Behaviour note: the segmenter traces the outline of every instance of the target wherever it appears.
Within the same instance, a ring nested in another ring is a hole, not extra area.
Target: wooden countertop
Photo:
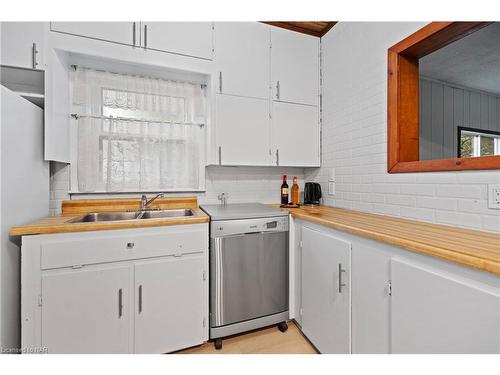
[[[138,220],[132,220],[100,222],[81,222],[73,223],[71,221],[88,213],[95,212],[111,212],[116,211],[139,210],[140,206],[140,199],[72,200],[62,202],[62,214],[41,219],[26,225],[11,228],[10,235],[15,236],[77,232],[152,227],[174,225],[202,223],[209,223],[209,218],[198,206],[196,197],[170,197],[168,198],[160,198],[154,201],[150,208],[159,209],[191,209],[194,216]]]
[[[304,207],[292,209],[284,209],[291,213],[294,218],[312,222],[356,235],[384,242],[388,244],[403,248],[420,253],[440,258],[463,265],[500,275],[500,234],[464,229],[445,225],[435,224],[400,218],[338,208],[322,206],[316,207]]]

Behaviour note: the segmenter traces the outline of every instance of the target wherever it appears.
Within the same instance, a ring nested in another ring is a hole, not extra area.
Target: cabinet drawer
[[[144,258],[202,252],[207,247],[208,241],[207,225],[197,226],[187,226],[168,227],[161,229],[155,228],[154,232],[147,233],[147,230],[127,230],[111,234],[91,233],[79,233],[59,240],[53,236],[51,240],[44,241],[41,245],[41,268],[46,269],[67,267],[90,264],[120,261]]]

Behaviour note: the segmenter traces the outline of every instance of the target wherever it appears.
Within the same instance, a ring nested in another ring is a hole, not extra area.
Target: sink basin
[[[74,223],[79,222],[94,222],[113,221],[132,220],[137,219],[141,212],[103,212],[99,213],[90,213],[70,221]]]
[[[177,209],[173,210],[167,210],[151,211],[147,211],[143,212],[142,216],[138,217],[141,219],[156,219],[161,218],[180,217],[193,216],[193,213],[191,209]]]
[[[191,209],[173,209],[171,210],[138,211],[126,212],[128,211],[119,212],[112,212],[90,213],[70,221],[72,223],[97,222],[117,221],[132,220],[157,219],[164,218],[185,217],[194,215]]]

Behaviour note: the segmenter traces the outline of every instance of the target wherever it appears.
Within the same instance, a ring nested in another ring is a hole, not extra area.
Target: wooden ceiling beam
[[[337,22],[335,21],[295,21],[263,21],[262,23],[286,29],[305,34],[310,35],[317,37],[321,37],[327,33]]]

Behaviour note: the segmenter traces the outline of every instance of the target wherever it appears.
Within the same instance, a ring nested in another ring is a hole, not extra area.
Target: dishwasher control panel
[[[229,220],[215,221],[211,221],[211,237],[218,237],[248,233],[265,232],[281,232],[289,230],[289,223],[288,216],[278,216],[280,217],[275,217],[252,219]]]

